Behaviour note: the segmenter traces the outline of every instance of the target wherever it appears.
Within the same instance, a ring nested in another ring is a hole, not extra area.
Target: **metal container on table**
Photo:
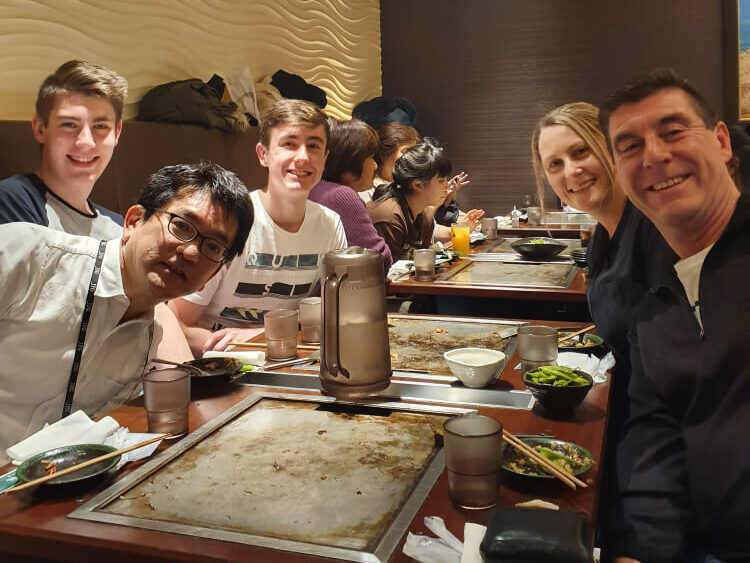
[[[386,300],[386,288],[381,255],[375,251],[354,246],[347,249],[328,252],[323,259],[322,286],[321,290],[323,327],[321,338],[320,378],[323,391],[330,395],[345,398],[363,397],[386,388],[390,384],[391,369]]]

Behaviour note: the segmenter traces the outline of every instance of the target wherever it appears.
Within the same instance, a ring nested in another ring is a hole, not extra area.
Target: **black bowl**
[[[588,381],[588,385],[563,387],[546,384],[534,383],[528,376],[528,372],[524,373],[522,380],[534,397],[544,406],[551,411],[571,411],[581,403],[593,385],[593,380],[590,375],[580,370],[574,370],[576,374],[584,378]]]
[[[582,268],[586,268],[588,265],[585,256],[583,258],[579,258],[575,256],[571,256],[571,257],[573,261],[578,267]]]
[[[554,258],[568,246],[554,239],[546,237],[527,237],[515,241],[510,244],[511,248],[525,258],[533,260],[548,260]]]
[[[18,480],[23,483],[45,476],[52,470],[56,472],[115,451],[113,447],[100,444],[79,444],[54,449],[32,457],[25,461],[17,468],[16,473]],[[105,474],[117,465],[121,456],[115,456],[74,472],[46,481],[42,486],[68,485],[85,481],[93,480]]]

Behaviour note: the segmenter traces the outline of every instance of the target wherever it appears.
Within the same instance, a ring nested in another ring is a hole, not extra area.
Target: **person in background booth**
[[[373,185],[370,189],[359,193],[360,197],[367,203],[376,197],[374,192],[378,189],[385,186],[393,181],[393,168],[397,159],[402,155],[405,150],[417,144],[422,138],[418,131],[412,127],[398,122],[392,122],[382,125],[378,130],[379,146],[375,156],[375,161],[377,165]]]
[[[321,181],[310,192],[309,199],[334,211],[340,216],[349,246],[353,245],[374,250],[382,254],[385,273],[391,267],[392,259],[389,247],[375,229],[370,219],[365,204],[357,194],[372,185],[376,165],[374,157],[378,147],[378,137],[374,129],[362,121],[354,119],[346,121],[329,118],[329,130],[328,153]]]
[[[359,194],[366,203],[380,196],[378,189],[385,187],[388,183],[393,182],[393,169],[396,161],[406,149],[416,145],[421,139],[419,132],[412,127],[398,122],[391,122],[381,126],[378,130],[380,142],[380,147],[375,157],[377,168],[373,188]],[[434,220],[439,224],[449,226],[459,220],[460,212],[455,197],[457,191],[470,183],[468,176],[465,172],[461,172],[448,181],[449,185],[447,195],[435,211]]]
[[[122,236],[108,241],[65,233],[42,226],[20,222],[0,225],[0,339],[3,343],[3,361],[0,365],[0,464],[7,462],[5,448],[78,409],[94,417],[138,395],[141,379],[161,337],[160,326],[154,322],[155,305],[201,288],[223,265],[241,251],[254,217],[245,186],[235,175],[216,165],[204,164],[167,166],[151,176],[135,203],[125,214]]]
[[[380,198],[369,203],[367,208],[376,230],[384,238],[390,249],[394,260],[408,259],[416,248],[429,248],[434,239],[445,243],[450,240],[450,228],[434,223],[435,206],[439,205],[445,198],[449,189],[447,177],[451,171],[451,165],[443,149],[435,139],[425,138],[421,142],[405,151],[395,164],[393,173],[394,181],[386,186]],[[483,215],[484,211],[473,209],[466,214],[470,229],[474,229]]]

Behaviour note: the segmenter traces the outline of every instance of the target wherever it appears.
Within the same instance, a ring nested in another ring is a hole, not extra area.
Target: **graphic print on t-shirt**
[[[293,284],[293,280],[304,271],[312,271],[317,273],[320,255],[310,253],[289,255],[285,256],[267,253],[249,253],[244,268],[253,281],[249,282],[239,281],[233,294],[236,298],[256,298],[271,297],[282,300],[287,299],[297,300],[307,295],[312,288],[312,284],[305,280]],[[244,307],[224,307],[219,317],[236,321],[257,324],[262,322],[265,311],[260,309],[251,309]],[[305,278],[309,279],[309,274],[305,274]],[[281,278],[287,281],[277,281]]]

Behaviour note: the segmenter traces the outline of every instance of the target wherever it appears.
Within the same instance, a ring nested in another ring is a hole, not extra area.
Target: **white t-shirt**
[[[700,314],[699,291],[699,285],[701,269],[707,255],[713,246],[713,243],[711,245],[691,256],[677,262],[674,266],[676,273],[684,288],[689,302],[693,309],[694,315],[702,329],[702,322]]]
[[[264,311],[268,310],[297,308],[299,300],[308,295],[320,278],[319,267],[325,252],[345,248],[347,244],[343,226],[338,213],[308,200],[303,224],[295,234],[284,230],[275,224],[262,205],[259,196],[261,190],[254,190],[250,196],[254,209],[255,219],[243,252],[208,282],[203,290],[185,297],[189,302],[206,306],[198,325],[213,330],[231,326],[246,326],[262,324]]]

